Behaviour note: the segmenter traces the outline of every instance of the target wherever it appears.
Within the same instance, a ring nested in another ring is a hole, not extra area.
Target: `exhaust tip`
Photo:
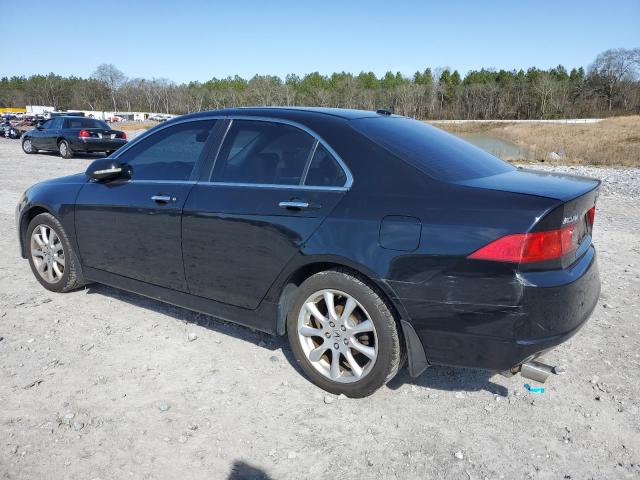
[[[566,369],[563,367],[554,367],[535,360],[531,360],[520,365],[520,374],[525,378],[539,382],[544,383],[550,375],[565,373]]]

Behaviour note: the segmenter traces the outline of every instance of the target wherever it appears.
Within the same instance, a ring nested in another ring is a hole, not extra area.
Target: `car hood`
[[[517,168],[512,171],[490,176],[459,181],[454,183],[466,186],[533,195],[556,199],[562,201],[567,201],[582,195],[598,187],[601,181],[595,179],[571,175]]]
[[[38,183],[37,185],[67,184],[83,184],[87,182],[87,177],[84,172],[83,173],[79,173],[71,175],[49,179],[43,181]]]

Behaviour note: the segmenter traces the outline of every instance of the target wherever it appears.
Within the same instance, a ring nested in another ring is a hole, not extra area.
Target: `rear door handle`
[[[173,197],[169,195],[165,195],[161,194],[159,195],[155,195],[151,197],[152,200],[157,203],[168,203],[172,201],[176,202],[176,197]]]
[[[293,210],[299,210],[308,209],[310,206],[308,202],[302,201],[282,201],[279,203],[279,207],[281,208]]]

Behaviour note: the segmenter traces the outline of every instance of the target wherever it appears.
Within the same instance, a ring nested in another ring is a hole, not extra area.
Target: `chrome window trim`
[[[319,141],[316,139],[311,149],[307,160],[301,176],[300,185],[305,185],[309,170],[314,156],[316,152]]]
[[[182,123],[211,120],[230,120],[229,124],[219,145],[210,171],[209,178],[210,178],[216,163],[218,155],[225,140],[228,132],[234,120],[250,120],[286,124],[301,129],[313,137],[317,142],[321,143],[334,158],[345,173],[346,180],[344,185],[340,187],[307,186],[302,184],[294,185],[282,185],[250,184],[226,182],[197,182],[201,184],[248,186],[258,187],[262,185],[268,188],[293,188],[291,187],[318,190],[322,190],[341,191],[348,190],[352,187],[354,179],[350,170],[342,159],[328,143],[323,138],[310,128],[304,125],[292,120],[262,116],[250,115],[217,115],[213,114],[200,117],[173,121],[169,124],[161,124],[149,130],[126,144],[117,151],[112,158],[117,159],[129,149],[144,139],[160,131]],[[300,179],[306,181],[306,177]],[[315,145],[314,152],[317,145]]]
[[[197,182],[194,180],[138,180],[132,179],[127,181],[127,183],[131,183],[152,184],[181,184],[192,185]]]
[[[310,186],[298,184],[271,184],[249,183],[219,182],[201,181],[197,185],[205,185],[229,187],[241,187],[260,188],[283,189],[311,190],[328,191],[339,191],[344,192],[350,189],[346,187],[314,186]]]

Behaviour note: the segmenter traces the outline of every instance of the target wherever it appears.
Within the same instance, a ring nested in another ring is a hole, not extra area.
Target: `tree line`
[[[225,107],[283,105],[288,106],[307,105],[375,110],[383,107],[399,114],[425,119],[546,119],[568,117],[588,117],[640,113],[640,48],[632,49],[611,49],[599,54],[588,68],[574,68],[569,71],[561,65],[546,70],[533,67],[526,70],[503,70],[485,69],[469,71],[463,78],[457,70],[442,68],[419,71],[410,77],[391,72],[379,77],[372,72],[322,74],[315,72],[300,76],[291,73],[284,78],[270,75],[256,75],[249,80],[236,76],[206,81],[177,84],[167,79],[128,78],[112,64],[101,64],[90,78],[64,77],[56,74],[6,77],[0,79],[0,106],[49,105],[59,110],[76,109],[107,111],[143,111],[180,114]]]

